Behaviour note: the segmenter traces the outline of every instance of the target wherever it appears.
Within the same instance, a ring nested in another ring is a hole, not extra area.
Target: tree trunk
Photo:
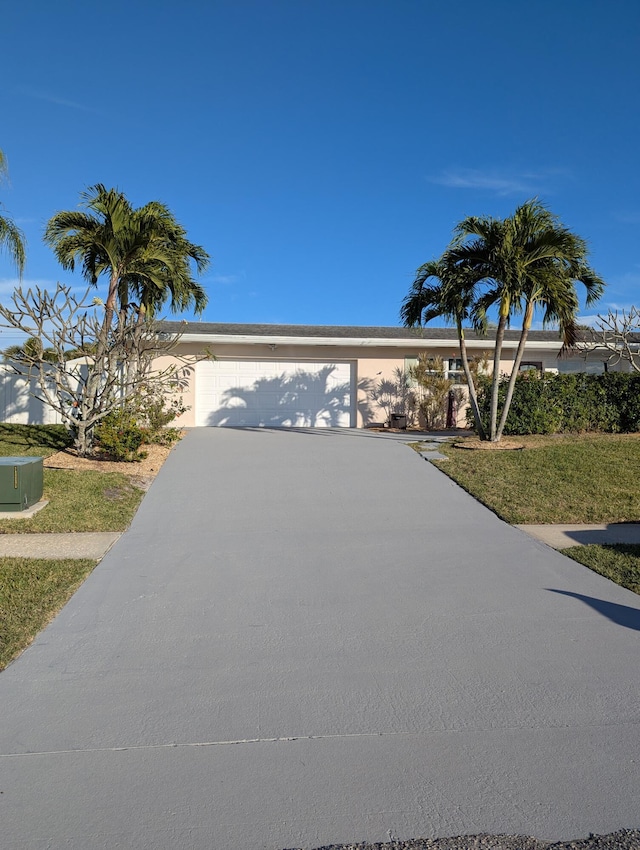
[[[76,422],[76,433],[74,443],[77,453],[79,457],[84,457],[89,453],[88,434],[86,426],[86,422],[81,419]]]
[[[463,369],[467,383],[469,394],[469,399],[476,426],[480,440],[486,440],[486,436],[482,422],[477,399],[477,395],[475,386],[469,365],[466,347],[466,342],[463,329],[460,321],[458,324],[458,332],[459,344]]]
[[[98,350],[96,354],[107,351],[109,334],[117,304],[117,297],[119,274],[118,270],[113,268],[111,274],[107,299],[105,303],[105,314],[103,324],[97,340],[97,346]]]
[[[131,342],[125,367],[125,389],[128,393],[129,388],[136,385],[139,381],[141,367],[140,358],[140,342],[146,318],[146,308],[141,304],[138,309],[136,320],[132,333]]]
[[[491,396],[490,441],[497,441],[497,422],[498,396],[500,376],[500,361],[503,342],[510,306],[508,301],[501,301],[500,312],[495,344]]]
[[[510,407],[519,370],[532,321],[533,315],[533,303],[529,302],[526,307],[523,325],[517,351],[509,381],[506,395],[496,436],[496,442],[501,439]]]

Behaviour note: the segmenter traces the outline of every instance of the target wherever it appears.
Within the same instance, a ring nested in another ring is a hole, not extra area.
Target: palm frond
[[[25,239],[24,235],[21,231],[10,218],[0,215],[0,249],[6,252],[21,277],[23,272],[26,260]]]
[[[77,265],[81,265],[83,277],[90,283],[95,285],[102,274],[109,274],[111,280],[116,280],[115,290],[111,290],[118,299],[121,306],[127,308],[133,299],[149,313],[158,309],[169,299],[171,311],[176,312],[192,307],[197,312],[202,312],[207,302],[206,291],[192,277],[190,263],[194,261],[198,274],[208,268],[209,256],[203,248],[190,242],[184,229],[165,205],[154,200],[138,209],[134,208],[123,193],[116,189],[108,189],[102,184],[96,184],[81,194],[82,201],[86,211],[58,212],[48,223],[44,239],[53,249],[63,268],[73,271]]]

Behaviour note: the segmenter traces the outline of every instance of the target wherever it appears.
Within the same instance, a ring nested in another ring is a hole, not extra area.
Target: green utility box
[[[30,507],[41,500],[43,492],[43,457],[0,457],[0,512],[18,512]]]

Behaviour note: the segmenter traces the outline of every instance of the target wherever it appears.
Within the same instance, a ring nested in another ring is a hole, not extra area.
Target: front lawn
[[[128,527],[145,493],[132,484],[128,475],[117,472],[105,473],[93,470],[53,469],[45,468],[43,472],[44,498],[49,500],[49,504],[31,519],[0,519],[0,533],[120,531]],[[0,456],[38,456],[47,457],[68,448],[72,441],[65,427],[57,425],[19,425],[0,423]]]
[[[49,504],[31,519],[0,519],[0,533],[121,531],[128,527],[144,495],[144,491],[132,483],[131,476],[119,471],[102,472],[95,468],[45,468],[43,472],[44,498],[49,499]],[[21,652],[67,601],[95,566],[96,561],[85,559],[56,560],[23,558],[0,558],[0,671]],[[67,448],[72,441],[62,426],[25,426],[0,423],[0,456],[49,456]],[[150,452],[148,473],[154,475],[167,454],[155,447],[155,456]],[[140,476],[140,464],[121,464],[105,463],[104,468],[131,470],[131,474]],[[78,465],[78,458],[72,459],[72,465]],[[70,462],[67,454],[63,460]]]
[[[514,524],[563,523],[602,523],[640,520],[640,435],[586,434],[512,438],[526,447],[522,450],[468,450],[446,443],[441,449],[450,459],[437,465],[440,469],[507,522]]]
[[[44,498],[49,499],[49,504],[30,519],[0,519],[0,533],[122,531],[128,527],[145,493],[130,483],[129,477],[120,473],[104,473],[88,470],[82,471],[55,469],[45,469],[43,474]]]
[[[640,545],[615,544],[570,547],[562,550],[562,553],[588,567],[599,574],[636,593],[640,593]]]
[[[31,643],[34,637],[55,615],[65,604],[96,564],[93,559],[55,560],[12,558],[0,558],[0,671],[26,647]]]

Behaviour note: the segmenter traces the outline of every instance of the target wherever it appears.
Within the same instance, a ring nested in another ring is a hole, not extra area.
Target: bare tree
[[[75,448],[81,457],[91,453],[94,428],[106,415],[131,401],[143,391],[160,390],[167,394],[178,392],[184,386],[191,368],[200,357],[176,358],[174,350],[180,336],[159,333],[156,323],[148,318],[142,325],[135,311],[108,312],[102,300],[89,297],[89,289],[80,300],[72,292],[71,287],[58,283],[54,294],[41,289],[15,290],[9,306],[0,305],[1,326],[19,330],[30,337],[30,345],[23,347],[19,359],[11,365],[15,373],[35,380],[38,389],[33,395],[57,412],[73,435]],[[169,365],[157,367],[158,359],[169,354],[173,356]]]
[[[621,362],[628,362],[633,370],[640,372],[640,310],[633,305],[628,311],[622,310],[609,311],[606,316],[599,315],[591,332],[589,340],[578,343],[576,347],[583,351],[590,351],[594,349],[603,349],[609,352],[608,364],[615,366]]]

